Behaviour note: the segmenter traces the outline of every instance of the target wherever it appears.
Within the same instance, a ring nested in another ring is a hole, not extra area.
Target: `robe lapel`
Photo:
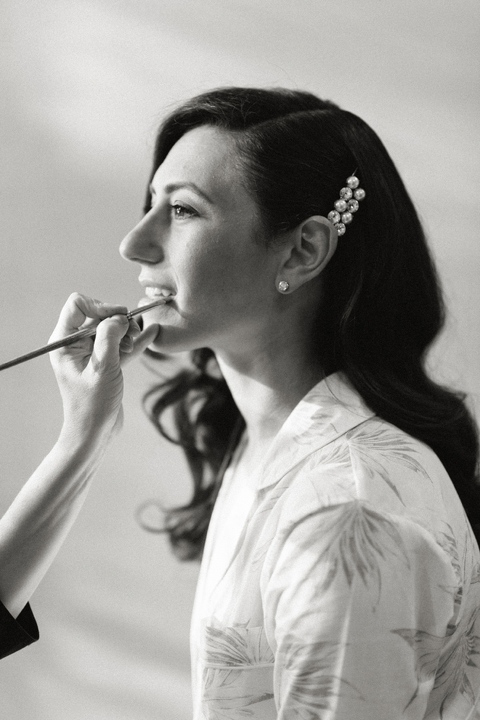
[[[342,373],[335,373],[326,378],[313,387],[294,409],[275,438],[261,466],[261,478],[258,488],[263,489],[277,482],[296,465],[313,452],[326,445],[376,414],[368,408],[358,394],[350,385]]]
[[[318,449],[326,445],[374,415],[340,372],[329,376],[313,387],[294,409],[283,425],[271,446],[259,470],[259,482],[257,486],[257,496],[253,499],[247,518],[228,554],[218,566],[210,568],[210,592],[212,596],[234,561],[243,545],[249,523],[256,513],[264,489],[277,483],[296,465]]]

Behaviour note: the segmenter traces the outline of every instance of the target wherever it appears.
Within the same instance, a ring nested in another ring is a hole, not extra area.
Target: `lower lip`
[[[147,297],[145,296],[138,301],[137,307],[141,307],[152,304],[154,302],[158,301],[159,303],[157,307],[161,307],[168,304],[174,296],[165,297],[161,296],[155,297]],[[163,300],[165,302],[159,302]]]
[[[147,323],[149,318],[155,322],[162,322],[165,317],[165,310],[171,303],[171,299],[147,310],[142,316]],[[140,308],[141,307],[152,304],[152,302],[156,302],[151,298],[145,297],[140,299],[137,306]],[[158,298],[159,300],[162,298]]]

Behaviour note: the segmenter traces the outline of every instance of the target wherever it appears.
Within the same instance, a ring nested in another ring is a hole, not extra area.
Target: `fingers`
[[[124,315],[115,315],[100,322],[97,328],[92,356],[92,360],[101,367],[114,367],[119,365],[119,350],[129,329],[130,324],[128,318]]]
[[[157,324],[150,325],[143,333],[136,319],[130,319],[126,318],[127,308],[123,306],[100,302],[89,297],[78,293],[73,293],[68,299],[60,314],[58,323],[51,337],[51,341],[73,333],[83,326],[91,324],[96,327],[96,335],[92,350],[92,339],[85,343],[85,347],[75,346],[75,361],[84,367],[91,360],[93,371],[107,367],[118,367],[120,357],[123,361],[128,357],[135,357],[141,354],[155,339],[160,328]],[[71,355],[73,346],[69,346],[64,353]]]
[[[138,328],[137,338],[132,341],[130,349],[126,351],[129,355],[122,358],[122,362],[128,361],[142,354],[147,347],[155,340],[158,334],[160,327],[158,324],[151,324],[144,331],[140,332],[140,328]],[[121,346],[121,350],[123,350],[122,345]]]
[[[97,329],[94,350],[95,359],[103,365],[107,365],[118,362],[120,352],[123,362],[139,355],[155,340],[159,330],[159,325],[150,325],[145,331],[141,332],[137,322],[133,319],[129,320],[123,315],[116,315],[106,319],[100,323]]]
[[[130,321],[129,326],[127,332],[122,339],[120,345],[120,351],[123,353],[131,353],[134,348],[135,339],[141,334],[141,330],[136,320],[132,318]]]
[[[124,306],[101,302],[88,297],[79,293],[73,293],[68,299],[61,312],[52,337],[62,337],[75,332],[83,325],[88,318],[99,321],[115,314],[123,315],[127,313],[127,308]]]

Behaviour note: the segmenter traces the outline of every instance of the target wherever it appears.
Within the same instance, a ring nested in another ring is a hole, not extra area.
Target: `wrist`
[[[112,438],[112,429],[104,427],[92,426],[81,428],[76,424],[64,422],[58,439],[56,444],[59,449],[69,454],[87,453],[93,455],[102,455],[108,446]]]

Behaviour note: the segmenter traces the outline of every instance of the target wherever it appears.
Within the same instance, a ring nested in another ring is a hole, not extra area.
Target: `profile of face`
[[[211,126],[202,126],[189,131],[176,142],[156,172],[151,184],[152,207],[121,243],[120,250],[123,257],[140,265],[140,280],[149,303],[163,291],[174,296],[170,302],[145,314],[143,324],[159,323],[161,328],[152,349],[161,352],[179,352],[207,346],[216,351],[239,352],[246,350],[267,331],[270,318],[277,310],[279,294],[276,288],[279,259],[275,247],[268,246],[263,237],[257,204],[248,192],[233,137],[227,132]]]

